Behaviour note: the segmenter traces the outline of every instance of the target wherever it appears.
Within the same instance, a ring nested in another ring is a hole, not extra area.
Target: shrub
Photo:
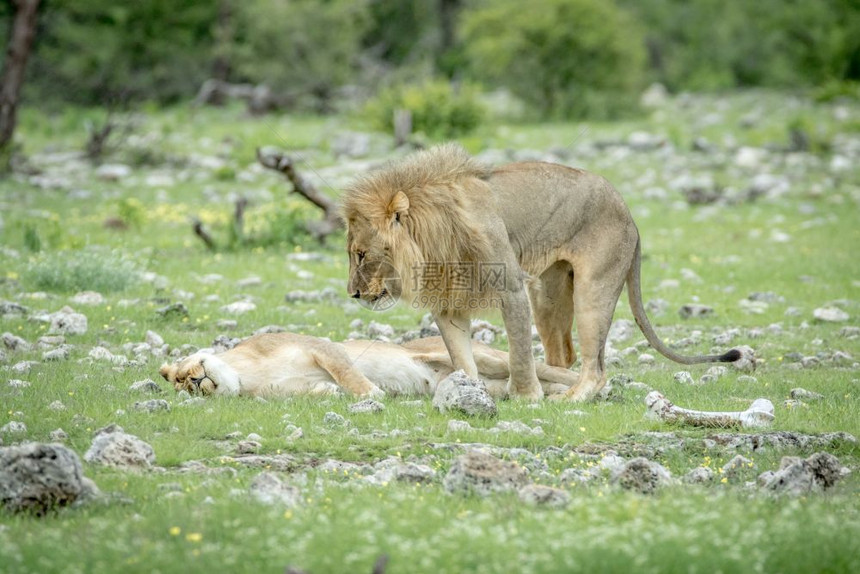
[[[76,292],[86,290],[98,291],[104,293],[124,290],[137,280],[139,274],[135,265],[127,259],[116,253],[91,250],[56,252],[40,257],[29,264],[22,277],[26,283],[38,289],[56,292]]]
[[[412,115],[412,127],[414,132],[422,132],[428,137],[446,139],[469,133],[479,125],[484,118],[485,110],[479,99],[479,89],[471,84],[453,85],[445,80],[431,80],[417,85],[396,85],[383,90],[367,105],[366,112],[378,128],[388,131],[392,131],[395,110],[408,110]]]
[[[464,13],[462,31],[465,54],[475,74],[499,85],[507,87],[544,116],[612,118],[634,109],[644,78],[644,51],[641,33],[633,21],[611,1],[595,0],[533,0],[526,10],[519,0],[501,0],[482,3]]]

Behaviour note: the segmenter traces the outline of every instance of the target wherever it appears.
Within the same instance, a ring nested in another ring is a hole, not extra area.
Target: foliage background
[[[641,88],[657,80],[673,91],[712,90],[757,86],[797,89],[860,80],[860,13],[856,0],[764,0],[752,3],[711,0],[535,0],[526,11],[514,0],[358,0],[208,0],[154,0],[122,4],[106,0],[45,0],[34,53],[28,72],[27,100],[98,105],[145,101],[170,102],[191,98],[204,80],[213,77],[234,82],[265,83],[276,92],[286,94],[294,109],[326,110],[343,92],[370,95],[391,84],[424,82],[435,76],[460,81],[483,82],[487,89],[505,87],[523,99],[531,110],[543,116],[608,117],[630,111]],[[0,9],[0,34],[7,34],[11,10],[7,1]]]

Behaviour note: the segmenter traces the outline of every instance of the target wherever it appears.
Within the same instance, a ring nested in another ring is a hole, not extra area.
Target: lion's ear
[[[160,375],[166,380],[170,382],[172,377],[174,376],[176,371],[176,366],[165,364],[161,366],[159,371]]]
[[[407,215],[410,203],[408,197],[403,191],[399,191],[390,202],[387,209],[387,215],[390,223],[392,224],[400,221],[403,216]]]

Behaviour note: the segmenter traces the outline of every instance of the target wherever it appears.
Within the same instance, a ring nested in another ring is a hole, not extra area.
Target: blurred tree
[[[709,90],[745,86],[795,87],[820,84],[833,80],[860,80],[860,6],[856,0],[759,0],[755,2],[726,2],[722,0],[619,0],[622,6],[630,10],[643,27],[652,76],[674,90]]]
[[[633,107],[642,83],[645,59],[642,36],[634,22],[610,0],[532,0],[526,10],[519,0],[478,1],[463,13],[462,42],[473,71],[477,76],[508,88],[528,103],[533,104],[543,116],[569,116],[613,117]]]
[[[364,1],[342,0],[246,0],[236,5],[236,41],[231,58],[234,80],[266,84],[277,92],[290,93],[299,98],[309,95],[317,111],[329,111],[335,89],[353,80],[357,72],[363,34],[368,24],[367,5]]]
[[[2,71],[0,75],[0,165],[0,169],[5,170],[11,156],[10,149],[13,141],[18,103],[24,79],[24,73],[35,33],[39,0],[13,0],[15,9],[11,27],[8,37],[8,43]]]
[[[191,96],[210,73],[213,27],[217,14],[217,3],[194,0],[151,0],[119,3],[113,0],[53,0],[46,11],[40,43],[31,73],[43,99],[57,98],[82,103],[109,103],[132,99],[153,99],[165,102]]]

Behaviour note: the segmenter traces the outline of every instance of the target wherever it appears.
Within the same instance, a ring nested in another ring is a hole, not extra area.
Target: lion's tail
[[[640,277],[641,259],[641,251],[640,242],[637,238],[637,243],[634,258],[627,277],[629,303],[636,322],[650,345],[660,353],[671,360],[683,364],[693,364],[713,362],[734,362],[741,358],[741,353],[736,348],[720,355],[702,355],[688,356],[677,354],[664,344],[654,330],[648,318],[642,301]]]

